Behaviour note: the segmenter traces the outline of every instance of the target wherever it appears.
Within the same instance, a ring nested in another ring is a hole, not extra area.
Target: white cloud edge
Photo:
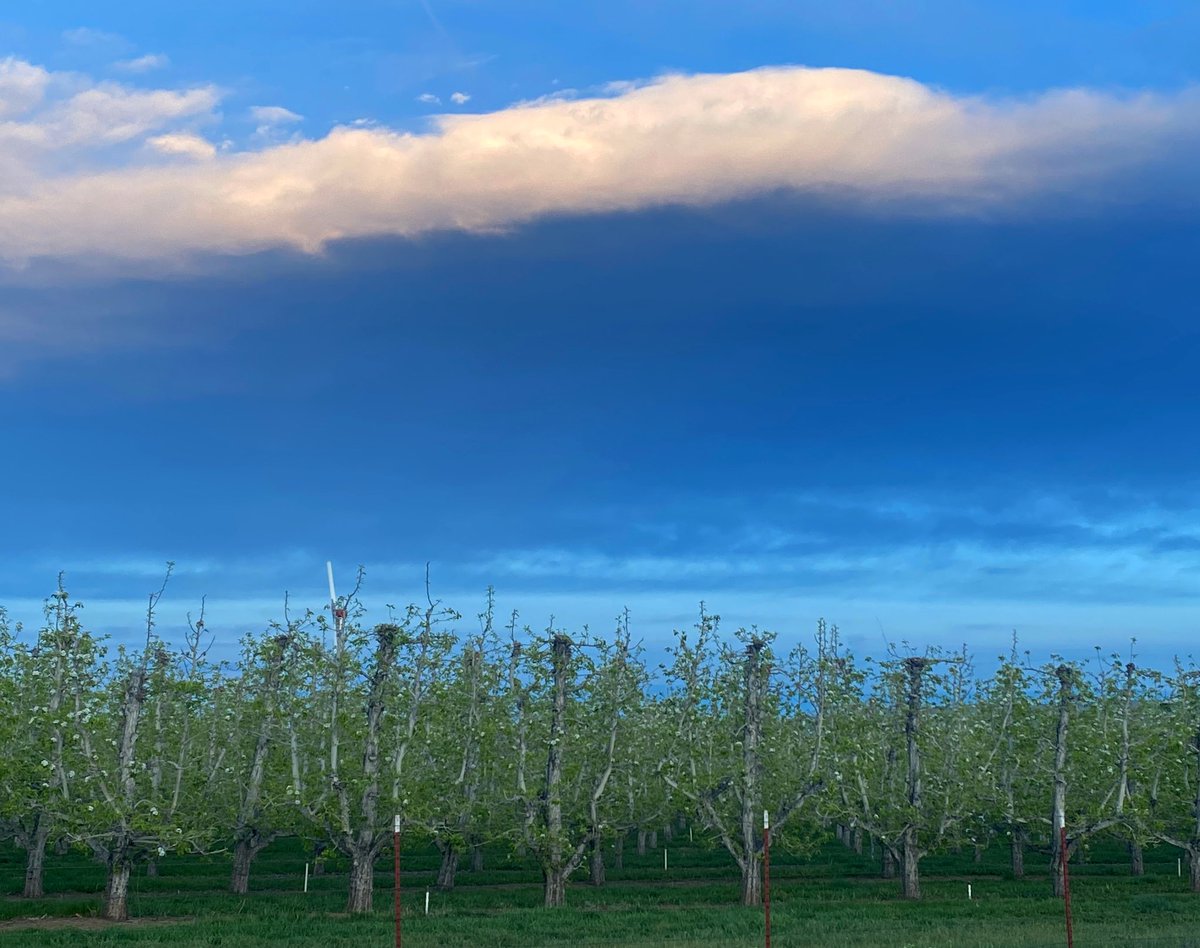
[[[261,125],[270,125],[293,124],[303,120],[303,116],[284,107],[275,105],[269,106],[256,105],[250,107],[249,114],[252,119]]]
[[[220,91],[212,87],[149,90],[71,78],[10,58],[0,68],[0,173],[0,260],[17,267],[34,258],[110,258],[154,266],[208,254],[241,254],[285,246],[314,253],[337,239],[386,235],[411,237],[437,230],[502,231],[540,216],[635,210],[668,204],[700,205],[776,191],[828,194],[881,207],[898,202],[934,213],[1005,209],[1066,192],[1106,196],[1111,176],[1166,159],[1181,138],[1195,138],[1200,127],[1200,98],[1195,91],[1118,95],[1074,88],[1014,100],[955,96],[908,79],[857,70],[773,67],[732,74],[665,75],[652,80],[609,84],[606,95],[569,99],[554,97],[482,114],[437,116],[430,131],[418,134],[358,123],[335,127],[323,137],[278,139],[274,130],[302,118],[283,106],[252,106],[257,147],[211,150],[196,125],[219,123]],[[113,146],[140,142],[147,147],[112,155]]]
[[[113,68],[119,71],[132,74],[140,74],[166,68],[171,64],[169,58],[165,54],[152,53],[116,62]]]

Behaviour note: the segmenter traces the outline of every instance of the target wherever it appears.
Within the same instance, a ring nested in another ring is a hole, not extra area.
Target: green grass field
[[[132,883],[130,924],[108,925],[95,920],[104,879],[102,868],[77,853],[49,859],[45,900],[20,899],[24,854],[7,846],[0,847],[0,944],[7,948],[48,945],[167,945],[175,947],[291,945],[302,947],[392,945],[391,855],[379,865],[375,915],[351,918],[344,915],[345,867],[332,860],[328,874],[311,879],[308,895],[301,892],[305,855],[298,841],[284,840],[264,852],[256,864],[248,898],[228,894],[229,861],[222,857],[165,857],[156,878],[139,871]],[[404,853],[404,939],[407,946],[564,946],[597,945],[748,946],[762,943],[763,912],[738,907],[735,868],[723,852],[676,841],[670,844],[668,872],[662,870],[662,849],[641,857],[629,852],[623,872],[610,868],[607,886],[572,885],[565,911],[542,910],[539,876],[532,864],[489,850],[484,872],[462,871],[454,894],[431,893],[430,914],[424,915],[425,894],[437,868],[436,852],[424,847]],[[773,943],[780,946],[1028,946],[1065,944],[1061,902],[1048,897],[1043,856],[1029,853],[1029,878],[1018,883],[1009,877],[1005,848],[995,845],[976,866],[969,855],[930,857],[924,864],[925,899],[918,904],[899,901],[896,883],[878,879],[876,862],[830,842],[811,858],[772,853]],[[1200,900],[1177,875],[1174,851],[1147,850],[1145,877],[1131,878],[1122,846],[1099,844],[1072,874],[1077,946],[1200,946]],[[975,899],[965,898],[970,881]]]

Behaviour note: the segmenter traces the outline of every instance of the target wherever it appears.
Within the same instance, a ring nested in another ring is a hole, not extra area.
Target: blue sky
[[[1151,659],[1190,650],[1200,596],[1195,282],[1200,104],[1193,61],[1200,16],[1189,4],[709,3],[121,3],[104,8],[59,0],[0,24],[0,288],[0,423],[6,437],[0,601],[29,623],[60,568],[99,628],[126,637],[164,559],[179,565],[161,620],[165,632],[207,593],[211,626],[227,641],[279,614],[283,592],[319,608],[327,557],[344,577],[364,563],[371,606],[418,597],[427,560],[442,596],[471,616],[488,584],[529,623],[608,626],[624,605],[649,643],[660,643],[705,600],[732,625],[760,623],[795,641],[825,615],[865,653],[897,640],[1002,649],[1013,629],[1042,653],[1123,647],[1132,634]]]

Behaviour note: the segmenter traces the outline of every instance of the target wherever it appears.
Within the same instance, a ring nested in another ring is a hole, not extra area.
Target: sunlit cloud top
[[[12,58],[0,64],[0,255],[11,267],[39,258],[113,258],[137,261],[176,261],[200,254],[242,254],[284,246],[314,253],[337,239],[387,235],[412,236],[437,230],[500,231],[544,215],[633,210],[671,204],[700,205],[782,190],[946,213],[1013,207],[1047,196],[1107,197],[1112,176],[1167,160],[1200,126],[1200,99],[1195,92],[1120,95],[1073,88],[1015,100],[957,96],[903,78],[850,69],[769,68],[723,75],[670,75],[642,83],[616,83],[590,98],[544,98],[485,114],[442,115],[421,133],[359,125],[335,127],[319,137],[250,137],[240,145],[224,134],[217,88],[146,89],[54,72]],[[300,117],[283,105],[255,108],[258,124],[291,124]]]

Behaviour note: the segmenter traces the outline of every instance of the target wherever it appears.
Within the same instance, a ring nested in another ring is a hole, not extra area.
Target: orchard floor
[[[345,866],[332,861],[327,875],[312,877],[308,894],[301,893],[305,855],[297,840],[283,840],[263,853],[255,865],[247,898],[228,894],[229,861],[221,856],[163,858],[156,878],[139,869],[131,884],[131,924],[110,925],[95,918],[104,881],[101,868],[77,853],[49,859],[46,874],[47,897],[36,901],[22,899],[23,853],[3,843],[0,848],[0,944],[6,948],[82,945],[250,948],[277,944],[308,948],[393,945],[390,854],[379,866],[373,916],[345,917]],[[597,889],[581,882],[569,887],[566,910],[542,910],[538,872],[531,864],[489,849],[484,872],[460,871],[458,889],[451,894],[431,893],[429,915],[424,914],[426,887],[432,883],[438,859],[430,847],[404,852],[404,943],[411,948],[454,946],[568,946],[603,945],[715,948],[763,944],[763,912],[738,907],[736,872],[725,853],[677,839],[669,844],[668,870],[662,870],[662,848],[640,857],[629,851],[623,872],[610,868],[608,884]],[[952,946],[956,947],[1065,945],[1062,902],[1049,897],[1044,856],[1028,853],[1029,878],[1012,881],[1004,847],[993,846],[976,865],[970,855],[929,857],[923,864],[925,898],[917,904],[900,901],[895,883],[877,878],[877,862],[830,842],[809,858],[772,852],[773,941],[776,946]],[[1086,864],[1071,867],[1077,946],[1200,946],[1200,896],[1187,891],[1186,878],[1179,878],[1173,850],[1147,850],[1145,877],[1131,878],[1123,847],[1111,842],[1093,847]]]

